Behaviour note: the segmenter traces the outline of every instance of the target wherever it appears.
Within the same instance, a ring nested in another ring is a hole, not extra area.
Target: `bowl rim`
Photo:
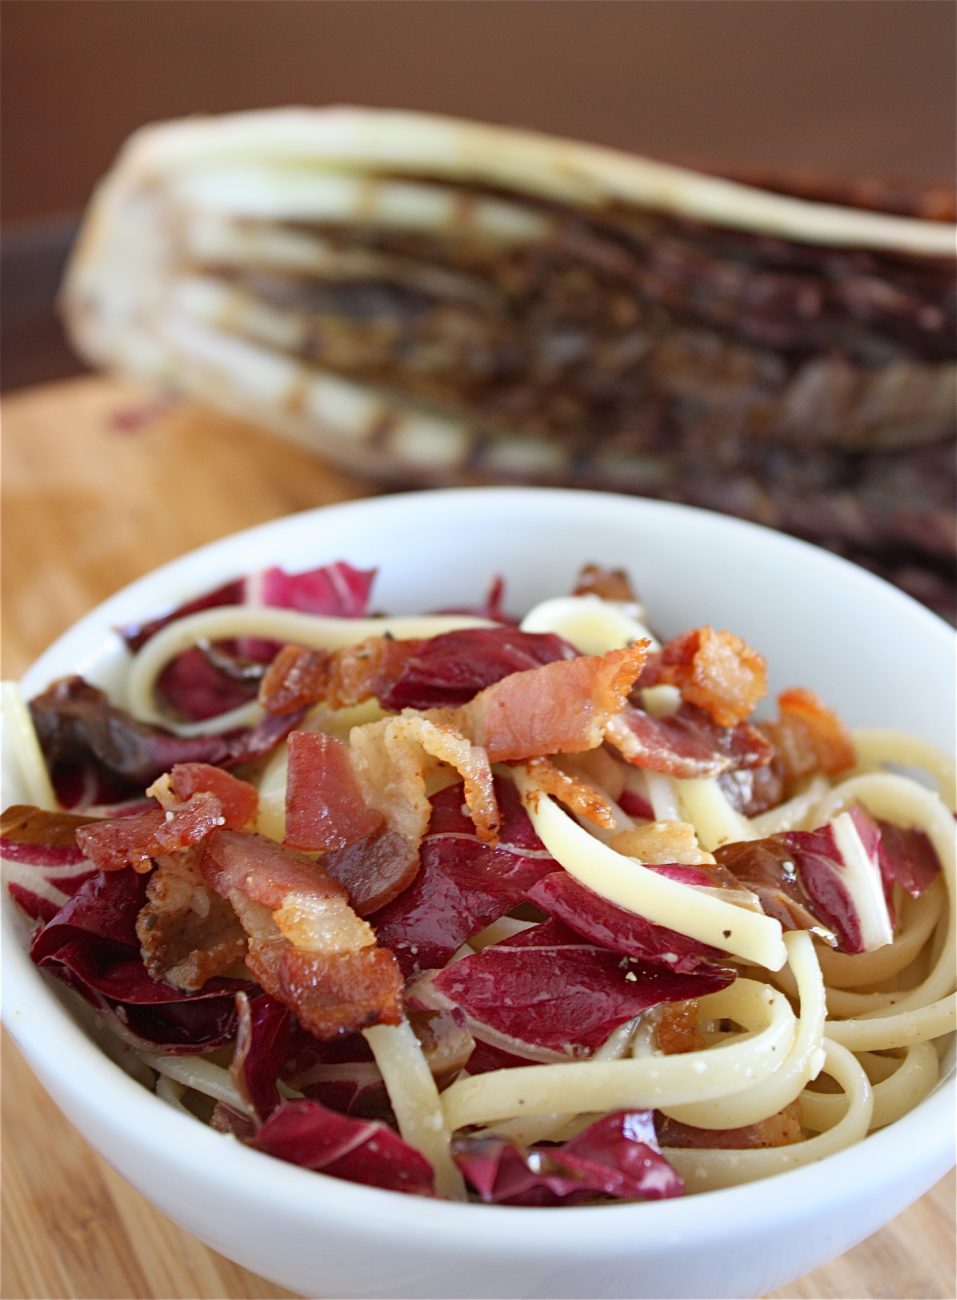
[[[132,1078],[101,1049],[60,1002],[53,979],[32,965],[11,917],[13,903],[3,897],[3,1021],[31,1067],[44,1081],[55,1069],[51,1049],[71,1063],[69,1077],[56,1076],[59,1095],[71,1093],[122,1141],[164,1166],[174,1166],[198,1184],[229,1181],[257,1200],[280,1201],[296,1219],[354,1224],[376,1214],[374,1235],[403,1240],[441,1229],[443,1247],[474,1248],[478,1225],[495,1231],[496,1249],[516,1259],[527,1253],[529,1231],[556,1222],[554,1208],[479,1205],[430,1200],[426,1217],[422,1198],[353,1183],[284,1162],[247,1147],[174,1110]],[[562,1208],[562,1236],[549,1233],[549,1251],[560,1260],[600,1244],[620,1242],[624,1230],[632,1243],[685,1229],[700,1243],[723,1235],[747,1213],[771,1220],[815,1193],[822,1166],[831,1173],[828,1203],[853,1201],[873,1190],[875,1168],[890,1168],[899,1183],[922,1178],[926,1187],[947,1171],[954,1159],[954,1079],[946,1076],[914,1110],[862,1141],[814,1163],[742,1185],[672,1199]],[[416,513],[422,505],[456,507],[475,501],[557,500],[572,510],[614,509],[680,520],[693,516],[722,531],[746,532],[758,540],[843,574],[845,581],[866,585],[869,597],[891,602],[943,649],[954,634],[944,621],[875,575],[808,543],[757,524],[689,506],[573,489],[488,487],[401,493],[320,507],[270,520],[201,546],[149,572],[106,599],[61,634],[23,675],[29,689],[45,685],[49,665],[82,649],[94,659],[126,605],[193,574],[199,567],[203,583],[237,547],[267,539],[271,551],[320,515]]]

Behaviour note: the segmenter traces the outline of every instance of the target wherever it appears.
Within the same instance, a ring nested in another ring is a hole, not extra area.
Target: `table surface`
[[[17,677],[48,643],[104,597],[158,565],[202,543],[286,513],[369,494],[371,487],[259,432],[184,404],[157,414],[150,396],[134,386],[100,378],[87,378],[20,392],[4,402],[3,441],[4,502],[3,675]],[[3,1042],[3,1211],[5,1234],[0,1293],[9,1300],[128,1297],[144,1299],[280,1297],[290,1294],[222,1258],[158,1213],[108,1167],[58,1113],[8,1039]],[[780,1298],[881,1297],[955,1297],[954,1182],[949,1177],[882,1231],[829,1265],[774,1293]]]

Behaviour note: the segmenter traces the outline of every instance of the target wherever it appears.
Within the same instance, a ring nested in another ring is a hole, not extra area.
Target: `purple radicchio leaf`
[[[333,617],[359,617],[365,614],[375,572],[358,570],[342,561],[299,573],[291,573],[274,566],[224,585],[142,625],[133,625],[119,630],[133,652],[163,628],[184,616],[224,605],[239,605],[280,608]],[[194,721],[211,718],[254,698],[264,665],[269,663],[280,646],[265,639],[249,637],[188,649],[166,665],[155,686],[159,698],[174,715]]]
[[[881,834],[878,856],[888,898],[892,894],[894,883],[900,884],[904,891],[913,897],[920,897],[930,886],[941,871],[940,860],[926,832],[916,828],[904,828],[879,819],[878,824]]]
[[[487,1203],[519,1205],[571,1205],[604,1197],[619,1199],[657,1199],[682,1195],[684,1190],[682,1179],[659,1152],[651,1111],[624,1111],[601,1118],[563,1145],[535,1147],[527,1151],[502,1139],[459,1139],[452,1148],[456,1161],[473,1190]]]
[[[434,989],[467,1014],[470,1029],[478,1039],[500,1035],[535,1052],[547,1051],[575,1057],[586,1056],[602,1044],[615,1028],[655,1005],[694,998],[726,987],[734,976],[720,968],[683,975],[664,966],[643,964],[591,944],[555,920],[549,920],[489,947],[438,972],[433,979]]]
[[[31,714],[46,761],[51,768],[63,763],[72,767],[89,765],[108,774],[128,791],[141,794],[147,785],[178,763],[197,762],[228,768],[267,755],[301,719],[302,712],[284,715],[268,715],[257,725],[216,734],[181,737],[163,728],[138,721],[127,712],[112,704],[104,692],[75,676],[61,679],[30,703]]]
[[[577,652],[557,635],[527,633],[511,627],[459,629],[427,640],[404,663],[396,679],[379,700],[386,709],[398,711],[408,707],[422,709],[465,704],[485,688],[514,673],[542,666],[557,660],[576,657]]]
[[[714,853],[719,864],[731,871],[740,883],[758,896],[766,913],[778,919],[785,929],[811,929],[844,953],[858,953],[875,949],[893,941],[893,926],[886,900],[879,858],[881,837],[880,827],[861,806],[854,806],[825,825],[810,831],[787,831],[760,840],[720,846]]]
[[[673,930],[653,923],[641,916],[617,906],[581,884],[565,871],[557,871],[538,880],[527,893],[526,898],[541,910],[599,947],[652,964],[660,964],[676,972],[687,973],[706,968],[724,955],[718,950]],[[705,877],[705,883],[713,883]]]
[[[224,605],[262,605],[331,616],[360,617],[366,613],[375,570],[359,571],[343,561],[294,574],[272,567],[244,578],[235,579],[142,624],[131,624],[118,629],[129,648],[135,652],[158,632],[173,622],[188,615]]]
[[[513,784],[495,779],[495,791],[501,818],[499,842],[495,848],[479,841],[464,804],[463,785],[450,786],[433,797],[430,826],[421,846],[419,874],[399,897],[375,914],[373,923],[380,944],[393,950],[404,974],[442,966],[464,941],[520,903],[535,880],[559,867],[538,839]]]
[[[236,1031],[235,992],[250,987],[243,981],[223,978],[210,980],[200,992],[187,994],[163,981],[153,981],[143,965],[135,932],[136,918],[146,899],[147,876],[127,871],[97,873],[85,880],[61,910],[38,931],[31,946],[30,959],[79,993],[109,1020],[122,1037],[140,1047],[171,1054],[204,1052],[233,1040]]]
[[[355,1183],[426,1196],[434,1195],[434,1174],[431,1164],[419,1151],[405,1143],[392,1129],[377,1121],[349,1117],[331,1110],[314,1100],[283,1101],[248,1142],[254,1148],[295,1164]]]
[[[53,812],[27,805],[15,805],[5,811],[0,822],[0,855],[3,865],[3,876],[10,894],[24,912],[33,919],[46,922],[52,919],[94,870],[76,844],[77,828],[90,824],[91,819],[67,813]]]

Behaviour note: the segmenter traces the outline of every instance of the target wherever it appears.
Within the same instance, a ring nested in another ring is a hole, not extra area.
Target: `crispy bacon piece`
[[[328,1039],[379,1023],[399,1023],[402,1019],[401,996],[401,977],[393,953],[381,947],[369,947],[356,952],[330,955],[293,948],[285,953],[279,969],[279,990],[273,995],[294,1009],[301,1024],[319,1039]]]
[[[611,842],[611,847],[620,853],[640,859],[643,863],[654,864],[674,863],[688,865],[714,862],[713,856],[701,849],[694,826],[688,822],[652,821],[645,825],[620,832]]]
[[[174,765],[169,776],[169,790],[178,802],[185,802],[198,793],[210,793],[219,801],[224,824],[231,829],[241,829],[254,820],[258,809],[258,792],[255,787],[223,770],[206,763],[184,763]],[[170,806],[160,799],[166,808]]]
[[[493,844],[498,833],[500,819],[493,784],[489,756],[456,728],[458,710],[429,717],[407,714],[354,728],[350,736],[351,761],[367,804],[383,813],[388,828],[401,835],[417,849],[428,824],[430,811],[424,778],[442,761],[455,768],[463,778],[465,799],[479,839]]]
[[[302,854],[259,835],[221,830],[210,836],[201,865],[202,873],[213,889],[222,896],[229,897],[236,892],[267,909],[282,936],[295,946],[321,952],[353,951],[374,943],[374,935],[369,926],[352,913],[344,887],[332,878],[321,864]]]
[[[475,1047],[475,1041],[466,1025],[465,1018],[461,1012],[423,1008],[408,1008],[407,1017],[416,1036],[430,1070],[440,1088],[448,1085],[465,1066]]]
[[[628,762],[637,767],[681,778],[714,777],[730,772],[765,767],[771,760],[775,749],[758,727],[744,721],[732,728],[718,727],[703,710],[689,704],[682,704],[676,713],[668,717],[655,717],[632,705],[610,721],[607,730],[608,740]]]
[[[761,730],[775,746],[773,765],[789,789],[800,779],[818,770],[833,776],[853,766],[855,757],[851,735],[836,713],[826,706],[815,693],[805,688],[796,687],[786,690],[778,696],[779,719],[775,722],[761,724]]]
[[[555,797],[575,814],[606,829],[614,828],[615,823],[614,812],[606,797],[585,781],[562,770],[545,757],[529,760],[526,765],[540,789]]]
[[[215,827],[222,824],[222,811],[218,800],[213,794],[195,793],[184,803],[166,811],[155,809],[111,820],[94,822],[78,827],[76,833],[77,843],[86,857],[103,871],[114,871],[129,867],[140,873],[151,871],[153,859],[199,843]]]
[[[247,964],[265,991],[294,1011],[301,1025],[321,1039],[349,1033],[376,1023],[397,1023],[401,1018],[402,976],[391,952],[376,946],[374,931],[350,908],[345,888],[311,858],[257,835],[220,829],[210,835],[199,867],[212,889],[230,901],[249,939]]]
[[[623,709],[629,692],[639,674],[647,652],[648,642],[644,639],[627,648],[598,655],[562,660],[512,675],[482,691],[475,699],[450,715],[463,731],[487,751],[490,762],[515,761],[558,753],[574,753],[593,749],[601,744],[608,722]]]
[[[364,799],[349,757],[349,750],[343,742],[323,733],[293,731],[287,744],[289,755],[285,807],[285,842],[294,848],[305,850],[339,849],[375,834],[382,827],[383,819],[381,812],[369,808]]]
[[[198,990],[211,978],[224,974],[243,960],[246,950],[246,937],[230,904],[211,891],[200,870],[196,850],[160,857],[147,885],[147,902],[138,914],[136,928],[142,959],[153,980],[164,980],[185,992]]]
[[[604,600],[637,604],[638,598],[632,586],[628,573],[622,568],[611,569],[592,563],[584,565],[579,574],[572,595],[594,594]]]
[[[269,713],[283,714],[304,708],[320,700],[326,701],[334,708],[346,707],[384,694],[400,674],[404,665],[424,643],[417,640],[400,641],[383,635],[332,652],[292,645],[284,646],[266,672],[260,688],[259,701]]]
[[[691,630],[668,642],[663,648],[658,681],[679,687],[685,700],[702,708],[721,726],[732,727],[746,719],[767,690],[765,659],[735,635],[706,626]]]
[[[345,707],[372,698],[382,698],[400,674],[404,666],[425,642],[418,640],[397,640],[390,635],[370,638],[356,645],[333,652],[330,661],[330,672],[327,700],[334,708]]]
[[[801,1141],[803,1137],[800,1119],[800,1102],[796,1100],[779,1112],[755,1124],[727,1130],[711,1130],[688,1125],[656,1112],[655,1125],[659,1142],[662,1147],[693,1149],[749,1149],[782,1146]]]
[[[667,1004],[663,1009],[654,1031],[655,1043],[659,1051],[665,1054],[679,1054],[695,1050],[702,1050],[706,1045],[705,1040],[698,1027],[698,999],[690,999],[685,1001]]]
[[[283,647],[269,666],[260,684],[258,699],[263,708],[270,713],[280,715],[304,709],[322,697],[327,689],[330,653],[321,649],[314,649],[290,644]]]

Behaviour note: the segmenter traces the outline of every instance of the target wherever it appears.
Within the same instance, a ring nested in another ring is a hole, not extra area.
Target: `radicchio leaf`
[[[171,623],[188,615],[224,605],[262,605],[330,616],[361,617],[366,613],[369,597],[376,570],[361,571],[342,561],[291,575],[277,566],[229,582],[166,613],[142,624],[130,624],[118,630],[131,650],[136,651],[158,632]]]
[[[682,1195],[685,1188],[680,1177],[660,1153],[651,1111],[624,1111],[603,1117],[561,1146],[537,1146],[528,1151],[501,1139],[461,1139],[453,1146],[454,1159],[476,1193],[487,1203],[522,1205],[572,1205],[602,1197],[621,1199],[657,1199]]]
[[[913,897],[920,897],[930,886],[941,871],[940,860],[928,836],[922,830],[915,828],[903,828],[880,819],[878,823],[881,835],[878,855],[885,886],[885,893],[889,900],[895,883],[900,884],[904,891]]]
[[[291,1011],[264,992],[250,998],[244,991],[236,994],[238,1026],[235,1049],[229,1069],[233,1081],[241,1095],[250,1103],[261,1121],[266,1119],[281,1101],[277,1082],[290,1055],[297,1027]]]
[[[0,822],[0,855],[3,865],[3,875],[10,894],[25,913],[35,920],[50,921],[94,870],[76,844],[77,829],[90,823],[93,819],[68,813],[52,812],[28,805],[15,805],[5,811]]]
[[[463,785],[450,786],[433,797],[430,827],[421,845],[419,874],[402,894],[375,915],[373,922],[379,943],[393,950],[405,975],[443,965],[464,941],[521,902],[534,880],[558,868],[537,837],[513,783],[495,779],[495,793],[501,817],[499,844],[495,847],[480,842],[464,803]]]
[[[704,968],[723,955],[720,951],[680,933],[649,921],[637,914],[618,907],[578,882],[566,871],[557,871],[542,878],[533,885],[526,895],[528,901],[599,947],[652,964],[660,964],[675,972],[688,973]]]
[[[137,915],[146,901],[146,877],[132,872],[97,873],[85,880],[64,907],[35,935],[30,954],[33,961],[74,989],[116,1025],[121,1036],[149,1050],[172,1054],[204,1052],[233,1040],[236,1028],[234,993],[249,986],[240,980],[211,979],[200,993],[187,994],[162,981],[152,981],[143,964],[135,931]]]
[[[352,1118],[333,1111],[314,1100],[284,1101],[249,1141],[249,1145],[268,1154],[301,1166],[356,1183],[426,1196],[434,1195],[434,1174],[431,1164],[419,1151],[405,1143],[393,1130],[379,1122]]]
[[[765,912],[779,920],[785,929],[811,929],[847,954],[872,950],[893,941],[893,928],[887,905],[879,862],[880,828],[864,809],[856,805],[817,830],[785,832],[760,840],[720,846],[714,853],[719,864],[730,870],[740,883],[757,894]]]
[[[31,714],[47,764],[90,765],[109,774],[127,790],[139,793],[160,775],[170,770],[175,764],[196,762],[229,768],[267,755],[299,721],[302,713],[266,717],[254,726],[212,735],[178,736],[166,729],[137,721],[128,713],[112,704],[104,692],[75,676],[61,679],[30,703]]]
[[[477,1038],[487,1030],[538,1051],[544,1050],[580,1057],[598,1048],[619,1025],[660,1003],[686,1000],[726,987],[734,976],[720,969],[682,975],[662,966],[644,965],[589,943],[557,921],[549,920],[453,964],[432,977],[435,989],[464,1011]]]
[[[516,625],[516,620],[505,612],[503,606],[505,591],[505,581],[501,575],[496,575],[491,581],[484,601],[477,605],[442,609],[436,612],[443,614],[458,614],[482,618],[503,624]]]
[[[578,653],[557,635],[527,633],[511,627],[461,629],[426,640],[403,665],[397,678],[379,699],[384,708],[395,711],[410,708],[424,709],[465,704],[483,689],[514,673],[545,665],[560,659],[574,658]]]
[[[360,571],[342,562],[291,575],[276,566],[224,585],[144,625],[132,625],[119,631],[131,649],[136,651],[161,629],[185,615],[224,605],[268,606],[334,617],[361,617],[366,611],[375,571]],[[174,714],[193,721],[207,719],[242,704],[255,696],[263,664],[268,664],[279,648],[275,643],[259,638],[243,638],[209,647],[192,647],[165,666],[156,684],[157,695]]]
[[[360,1032],[323,1042],[300,1030],[294,1042],[291,1054],[283,1069],[282,1078],[288,1086],[331,1109],[343,1114],[376,1119],[391,1123],[394,1119],[385,1085],[370,1048]]]

